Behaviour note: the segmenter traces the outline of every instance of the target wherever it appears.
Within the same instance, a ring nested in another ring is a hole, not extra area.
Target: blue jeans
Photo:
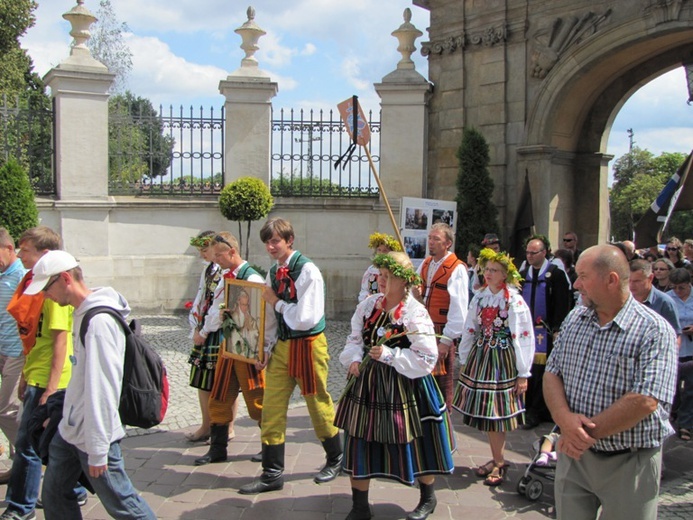
[[[8,509],[26,515],[35,509],[40,485],[42,469],[42,462],[32,447],[28,429],[28,423],[34,411],[38,406],[45,389],[33,386],[27,386],[24,395],[23,410],[16,438],[15,451],[10,480],[8,486],[6,501],[8,505]],[[79,484],[73,490],[73,495],[77,497],[85,495],[87,491]],[[78,482],[76,477],[71,484]]]
[[[71,484],[77,480],[82,472],[88,475],[89,470],[87,454],[64,440],[58,432],[52,439],[49,450],[49,461],[44,478],[42,496],[46,520],[82,519],[82,515]],[[125,471],[119,442],[115,442],[110,445],[108,454],[107,471],[98,478],[88,477],[97,495],[109,515],[116,519],[156,520],[156,516],[145,501],[137,493]]]
[[[34,510],[39,491],[42,469],[42,462],[32,447],[27,428],[32,414],[38,404],[44,389],[33,386],[27,386],[24,394],[23,411],[16,438],[15,451],[10,480],[8,486],[6,501],[8,505],[8,509],[25,515]]]

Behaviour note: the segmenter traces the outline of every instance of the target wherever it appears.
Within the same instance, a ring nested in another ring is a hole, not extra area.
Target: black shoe
[[[540,421],[537,419],[532,417],[530,418],[526,418],[524,424],[520,427],[525,430],[530,430],[535,428],[540,425]]]
[[[87,504],[88,499],[88,495],[86,493],[77,498],[77,502],[80,507],[82,507]],[[42,502],[41,497],[38,497],[35,505],[35,509],[43,509],[43,505]]]
[[[197,466],[205,465],[210,463],[227,462],[228,433],[229,429],[229,423],[220,425],[214,424],[211,427],[210,440],[210,447],[207,453],[194,461],[194,465]]]
[[[322,443],[326,453],[326,464],[314,478],[314,482],[319,484],[328,482],[333,480],[341,473],[343,454],[340,436],[337,434],[331,438],[327,439]]]
[[[434,491],[434,484],[426,485],[420,482],[419,481],[420,489],[420,501],[416,508],[407,516],[407,520],[426,520],[430,514],[433,514],[437,505],[437,500]]]
[[[368,502],[369,490],[362,491],[352,488],[352,499],[353,505],[351,510],[345,520],[369,520],[373,517]]]
[[[250,460],[253,462],[260,463],[262,462],[262,452],[252,456]]]
[[[254,481],[241,487],[238,492],[241,494],[256,494],[283,489],[284,483],[283,477],[284,465],[284,444],[274,445],[270,445],[262,444],[262,461],[263,471],[260,477]]]

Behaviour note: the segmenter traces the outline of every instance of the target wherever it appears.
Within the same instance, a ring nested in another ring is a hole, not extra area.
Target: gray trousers
[[[651,448],[629,453],[611,456],[607,456],[586,451],[579,460],[572,459],[560,452],[556,470],[555,495],[558,520],[656,520],[661,468],[661,448]]]

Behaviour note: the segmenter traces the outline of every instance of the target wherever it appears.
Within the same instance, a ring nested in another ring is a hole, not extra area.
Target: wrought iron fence
[[[334,168],[334,164],[347,149],[351,142],[337,111],[330,110],[326,115],[322,109],[317,112],[317,120],[314,109],[307,112],[280,109],[278,119],[272,118],[271,193],[276,196],[349,197],[378,197],[379,191],[377,183],[371,172],[366,154],[360,146],[344,167]],[[374,121],[371,110],[367,115],[371,132],[371,140],[368,146],[374,163],[378,167],[380,154],[380,121]]]
[[[0,152],[5,161],[13,158],[27,170],[32,185],[37,195],[53,195],[56,191],[54,171],[54,110],[49,107],[42,107],[40,103],[32,103],[18,99],[9,99],[3,94],[0,105]]]
[[[120,99],[109,104],[109,194],[185,195],[218,194],[223,187],[224,179],[224,109],[210,108],[207,114],[203,108],[186,110],[181,106],[177,111],[170,105],[166,111],[161,105],[157,113],[148,102],[143,104],[141,98],[134,101]]]

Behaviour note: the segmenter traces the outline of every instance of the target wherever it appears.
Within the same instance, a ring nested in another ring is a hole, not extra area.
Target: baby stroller
[[[547,439],[551,441],[554,447],[558,439],[559,433],[558,427],[554,426],[550,433],[537,440],[533,444],[535,455],[528,465],[524,473],[520,478],[517,485],[517,492],[531,501],[537,501],[542,495],[544,487],[544,481],[554,482],[555,478],[556,461],[554,457],[542,453],[540,448],[542,443]]]

